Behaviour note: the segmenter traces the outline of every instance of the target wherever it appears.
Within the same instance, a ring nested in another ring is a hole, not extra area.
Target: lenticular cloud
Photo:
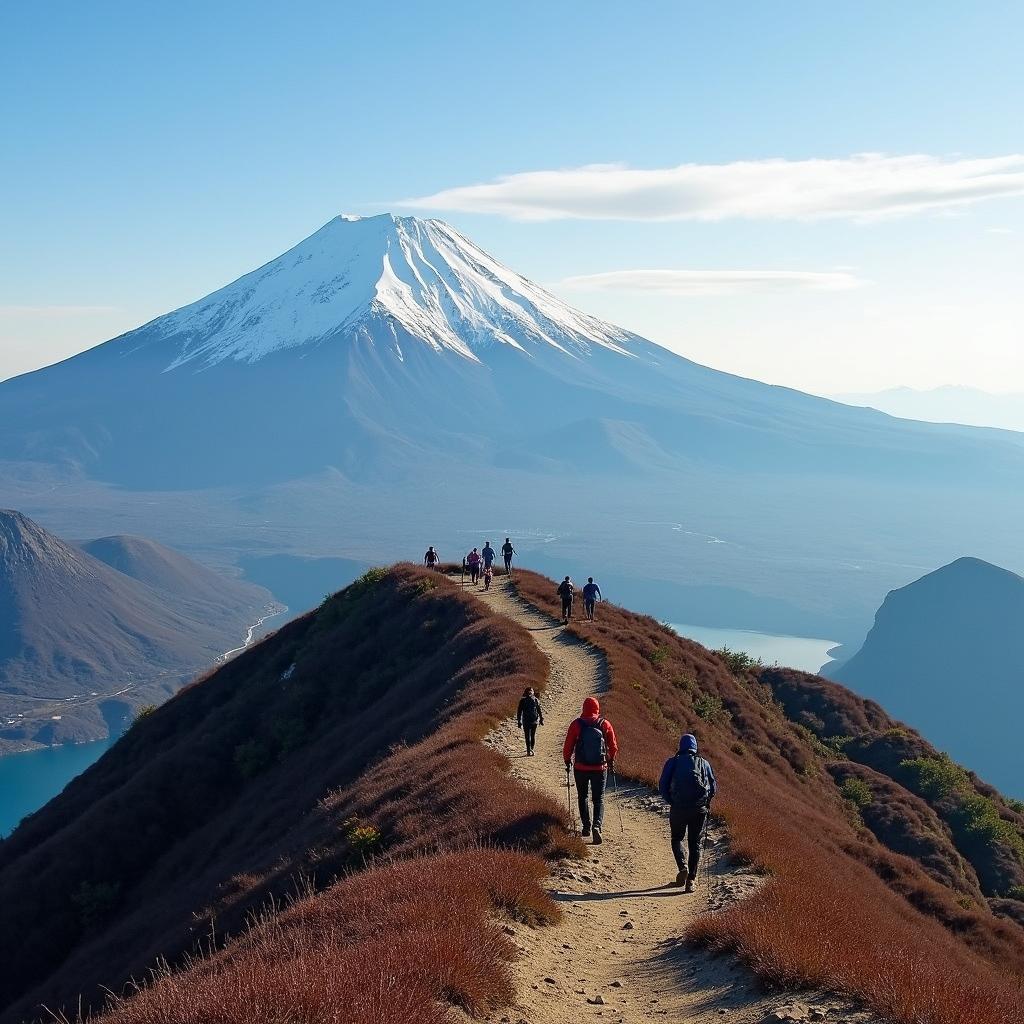
[[[943,158],[926,155],[894,156],[863,154],[841,159],[739,161],[726,164],[685,164],[670,168],[644,170],[618,165],[591,165],[573,169],[534,171],[505,176],[489,183],[457,187],[405,201],[400,205],[426,209],[498,214],[521,220],[587,219],[719,221],[732,218],[810,220],[830,218],[869,220],[944,209],[1024,193],[1024,154],[978,159]]]

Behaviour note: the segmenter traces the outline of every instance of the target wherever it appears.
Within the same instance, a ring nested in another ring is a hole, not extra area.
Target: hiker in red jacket
[[[601,717],[599,701],[594,697],[587,697],[583,704],[581,717],[573,721],[568,730],[563,747],[563,754],[567,775],[571,769],[575,777],[583,838],[589,838],[592,833],[594,845],[602,843],[603,803],[607,772],[613,763],[619,747],[611,722]],[[592,795],[593,807],[593,828],[588,798],[588,789]]]

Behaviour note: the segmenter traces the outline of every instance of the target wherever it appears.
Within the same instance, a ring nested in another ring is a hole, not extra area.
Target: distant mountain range
[[[249,626],[272,605],[271,595],[260,587],[218,574],[153,541],[131,536],[108,537],[77,546],[63,541],[17,511],[0,510],[0,753],[46,744],[101,738],[118,728],[119,719],[141,704],[159,702],[226,651],[244,643]]]
[[[670,619],[848,639],[864,630],[881,593],[968,547],[992,557],[1024,562],[1024,537],[1016,526],[1024,512],[1024,438],[992,430],[914,423],[715,371],[572,308],[499,262],[442,221],[386,216],[335,219],[283,255],[189,306],[57,365],[0,384],[0,481],[21,507],[81,536],[109,525],[235,560],[277,555],[374,561],[383,555],[418,557],[430,542],[449,555],[514,532],[520,552],[554,574],[565,561],[616,577],[618,597]],[[976,496],[997,495],[1002,518],[995,522]],[[714,621],[702,609],[713,591]]]
[[[877,392],[840,394],[832,396],[838,401],[851,405],[873,408],[903,418],[940,423],[954,423],[1024,431],[1024,393],[994,393],[958,385],[949,385],[931,389],[920,390],[907,387],[898,387]]]
[[[1020,734],[1024,713],[1024,674],[1017,646],[1024,623],[1024,577],[975,558],[962,558],[886,596],[862,648],[834,671],[825,666],[824,673],[866,696],[879,700],[893,713],[926,733],[936,744],[1008,794],[1024,798],[1024,762]]]

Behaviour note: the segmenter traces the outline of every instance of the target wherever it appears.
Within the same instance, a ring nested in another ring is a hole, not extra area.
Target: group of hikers
[[[468,573],[472,584],[476,585],[482,580],[485,591],[490,588],[494,573],[493,565],[496,559],[495,551],[488,539],[480,550],[475,546],[462,560],[463,574]],[[512,576],[512,563],[516,550],[507,536],[501,548],[506,575]],[[441,567],[440,556],[431,544],[424,555],[424,566],[439,571]]]
[[[681,736],[678,752],[666,760],[659,781],[659,792],[669,807],[671,849],[678,869],[675,883],[689,893],[694,891],[711,804],[718,788],[711,764],[698,753],[698,740],[691,732]],[[582,837],[597,845],[603,843],[604,799],[609,775],[615,783],[614,764],[620,747],[612,723],[602,715],[599,700],[592,695],[584,700],[580,716],[569,725],[562,747],[567,793],[575,780]],[[523,731],[527,757],[535,756],[537,728],[544,724],[543,708],[534,688],[526,688],[517,708],[517,726]],[[462,562],[474,586],[482,578],[485,590],[490,588],[496,555],[488,540],[480,551],[475,546]],[[563,625],[571,622],[575,597],[575,585],[567,574],[557,587]],[[582,588],[585,618],[593,622],[597,600],[604,599],[592,576]],[[510,576],[515,550],[508,537],[501,548],[506,574]],[[429,569],[441,569],[440,557],[431,545],[423,559]]]
[[[681,737],[677,753],[665,762],[659,782],[659,792],[670,808],[670,831],[671,847],[677,868],[676,884],[692,893],[698,872],[711,802],[718,789],[711,763],[698,754],[697,738],[689,732]],[[583,703],[581,716],[569,725],[562,747],[567,791],[575,780],[582,837],[597,845],[603,843],[604,800],[608,777],[615,781],[614,764],[620,747],[611,721],[602,716],[599,700],[591,695]],[[534,756],[537,727],[544,724],[543,708],[533,688],[527,688],[517,707],[517,723],[524,733],[527,756]]]
[[[463,573],[469,575],[471,584],[475,586],[482,581],[485,590],[489,590],[493,579],[496,554],[488,539],[481,550],[474,546],[462,561]],[[576,589],[570,576],[566,575],[556,590],[561,602],[561,616],[563,624],[567,624],[572,620]],[[593,577],[588,577],[587,583],[582,588],[582,594],[585,618],[589,621],[594,621],[597,601],[604,599],[600,589]],[[507,536],[501,549],[506,575],[511,577],[513,557],[517,552]],[[441,558],[432,544],[425,553],[423,563],[427,568],[441,571]]]

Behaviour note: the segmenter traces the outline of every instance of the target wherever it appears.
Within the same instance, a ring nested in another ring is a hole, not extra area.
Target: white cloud
[[[404,200],[397,205],[411,208],[497,214],[519,220],[606,219],[649,221],[749,219],[804,220],[831,218],[871,220],[923,211],[939,211],[1002,197],[1024,195],[1024,154],[979,159],[943,158],[927,155],[889,156],[881,154],[862,154],[842,159],[766,159],[717,164],[684,164],[676,167],[644,170],[620,165],[591,165],[572,169],[532,171],[505,176],[493,182],[446,189],[427,196]]]
[[[772,292],[801,290],[834,291],[856,288],[867,282],[849,272],[825,272],[758,270],[679,270],[654,269],[650,270],[624,270],[568,277],[555,286],[569,289],[623,291],[689,296],[697,295],[730,294],[753,291]]]

